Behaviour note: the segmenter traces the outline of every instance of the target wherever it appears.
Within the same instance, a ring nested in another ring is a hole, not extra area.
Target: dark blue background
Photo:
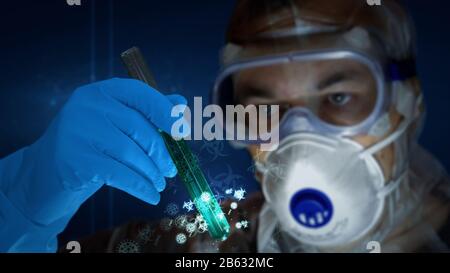
[[[32,1],[2,1],[0,8],[0,135],[0,158],[36,141],[75,88],[92,81],[118,76],[126,76],[118,57],[120,52],[134,45],[140,46],[151,66],[161,89],[170,92],[178,91],[191,100],[195,96],[202,96],[207,100],[210,88],[218,71],[219,50],[224,42],[224,34],[234,1],[228,0],[172,0],[156,1],[82,0],[82,7],[69,7],[64,0]],[[450,111],[450,90],[449,85],[450,41],[447,28],[450,24],[448,13],[449,1],[427,1],[413,0],[408,2],[418,30],[418,64],[429,112],[421,143],[440,159],[448,169],[450,165],[450,123],[448,119]],[[137,218],[158,218],[163,216],[166,205],[173,202],[180,206],[188,198],[178,181],[171,181],[169,188],[164,194],[160,207],[151,207],[114,189],[102,189],[81,208],[62,236],[62,240],[81,236]],[[256,190],[258,186],[248,168],[252,165],[246,152],[233,150],[226,145],[217,147],[222,155],[217,157],[212,153],[214,147],[205,147],[203,142],[194,142],[193,147],[215,189],[220,190],[227,186],[243,187],[249,191]],[[225,185],[219,185],[225,180]]]

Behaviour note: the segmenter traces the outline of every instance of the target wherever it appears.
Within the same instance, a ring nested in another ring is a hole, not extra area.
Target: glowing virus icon
[[[189,212],[194,210],[194,202],[192,202],[192,200],[187,201],[189,202],[184,202],[183,207],[183,209],[185,209]]]
[[[180,233],[176,235],[176,241],[178,244],[182,244],[186,243],[187,239],[186,235],[184,233]]]
[[[221,191],[214,188],[214,196],[216,200],[217,200],[220,205],[221,203],[225,198],[225,196],[219,192]]]
[[[153,231],[149,225],[146,225],[146,226],[139,230],[138,232],[137,239],[145,244],[149,243],[152,235],[153,235]]]
[[[187,233],[191,234],[190,235],[194,233],[195,232],[197,228],[195,223],[188,223],[185,228]]]
[[[202,215],[198,214],[195,219],[196,224],[197,223],[201,223],[205,222],[205,221]]]
[[[235,210],[238,206],[237,202],[233,202],[230,204],[230,208],[233,210]]]
[[[208,201],[209,203],[211,199],[211,195],[207,192],[203,192],[200,197],[201,201],[207,203]]]
[[[217,217],[220,221],[221,220],[225,218],[225,216],[223,212],[219,212],[217,215]]]
[[[166,209],[166,213],[170,215],[171,216],[175,216],[179,211],[179,210],[178,206],[174,203],[171,203],[167,205]]]
[[[219,187],[223,190],[224,189],[236,188],[240,181],[244,181],[244,177],[240,175],[234,173],[231,167],[232,166],[226,165],[226,167],[227,171],[213,176],[212,174],[208,172],[208,178],[212,187]]]
[[[125,240],[125,241],[120,242],[115,250],[119,253],[140,253],[140,248],[139,244],[133,241],[129,240]]]
[[[234,195],[233,195],[235,199],[237,199],[239,201],[243,199],[245,199],[245,196],[244,198],[246,191],[244,189],[240,188],[239,190],[235,190],[234,193]]]
[[[230,188],[225,190],[225,194],[231,195],[233,192],[233,188]]]
[[[163,218],[160,222],[160,226],[163,231],[168,231],[172,228],[173,220],[169,218]]]
[[[237,222],[235,225],[235,226],[237,229],[246,228],[248,227],[248,221],[246,220],[242,220],[244,221]]]
[[[228,155],[223,152],[223,151],[225,147],[223,141],[207,141],[209,142],[204,142],[203,146],[200,149],[200,151],[206,150],[208,154],[213,156],[214,157],[210,160],[213,161],[219,157],[224,157]]]
[[[190,230],[191,230],[198,231],[196,232],[202,233],[206,232],[208,229],[207,223],[206,222],[202,215],[198,214],[197,214],[195,218],[193,223],[189,223],[193,225],[192,227],[191,225],[189,226]]]
[[[185,215],[182,215],[178,216],[175,220],[175,225],[179,228],[183,228],[187,223],[187,216]]]
[[[205,222],[201,222],[203,223],[199,223],[198,226],[198,232],[203,233],[207,231],[208,229],[207,223]]]

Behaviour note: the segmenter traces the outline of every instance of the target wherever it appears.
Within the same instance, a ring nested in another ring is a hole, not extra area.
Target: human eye
[[[333,105],[339,107],[347,105],[351,100],[352,99],[352,95],[349,93],[342,92],[338,92],[338,93],[329,94],[327,97],[327,101]]]

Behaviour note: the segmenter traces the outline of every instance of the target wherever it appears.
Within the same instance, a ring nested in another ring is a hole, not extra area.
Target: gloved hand
[[[186,105],[186,100],[179,95],[165,96],[141,82],[129,79],[113,79],[81,87],[75,91],[71,98],[51,124],[44,135],[35,143],[0,161],[0,227],[0,251],[54,251],[56,247],[56,235],[62,231],[81,204],[105,184],[124,191],[150,204],[157,204],[160,199],[160,192],[166,187],[165,177],[174,177],[177,172],[158,130],[158,128],[170,134],[172,125],[178,118],[171,117],[172,106],[180,104]]]

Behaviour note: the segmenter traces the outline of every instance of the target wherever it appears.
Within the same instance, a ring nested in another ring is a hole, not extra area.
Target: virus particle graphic
[[[226,166],[227,171],[213,176],[208,171],[208,180],[210,181],[210,185],[213,187],[220,187],[222,190],[236,187],[239,184],[243,184],[239,181],[244,181],[244,177],[240,175],[236,174],[234,174],[232,169],[231,166],[227,165]]]
[[[129,240],[125,240],[125,241],[120,242],[117,247],[116,250],[118,253],[138,253],[140,252],[140,248],[139,244],[134,241]]]
[[[200,197],[201,201],[206,203],[210,202],[211,198],[211,195],[207,192],[203,192]]]
[[[199,165],[201,165],[201,160],[199,159],[203,158],[198,154],[193,152],[192,155],[192,157],[194,161],[195,162]]]
[[[213,161],[219,157],[224,157],[228,155],[223,152],[223,151],[225,147],[223,141],[206,141],[208,142],[204,142],[203,146],[200,149],[200,151],[206,150],[207,153],[212,156],[211,162],[212,161]]]
[[[237,202],[233,202],[230,204],[230,208],[233,210],[235,210],[238,206]]]
[[[230,195],[233,193],[233,188],[230,188],[225,190],[225,194]]]
[[[248,228],[248,226],[249,222],[247,220],[244,220],[237,222],[235,225],[236,228],[239,229],[244,229]]]
[[[137,239],[141,242],[145,244],[149,243],[153,234],[153,230],[150,226],[146,225],[145,227],[141,228],[138,232]]]
[[[246,192],[244,189],[240,188],[239,190],[235,190],[234,193],[234,195],[233,195],[235,199],[237,199],[239,201],[246,198],[244,196]]]
[[[205,222],[205,221],[202,215],[198,214],[195,219],[195,223],[201,223]]]
[[[225,218],[225,216],[223,212],[219,212],[217,215],[217,217],[220,221],[221,220]]]
[[[267,169],[271,175],[272,175],[279,178],[280,179],[285,179],[287,176],[287,170],[289,169],[287,165],[283,163],[279,162],[275,162],[267,166]]]
[[[180,233],[176,235],[176,241],[178,244],[182,244],[186,243],[187,238],[185,234],[184,233]]]
[[[202,222],[198,224],[198,229],[197,227],[198,232],[203,233],[207,231],[208,229],[207,223],[206,222]]]
[[[183,205],[183,209],[185,209],[189,212],[194,210],[194,202],[192,202],[192,200],[187,201],[189,202],[184,202]]]
[[[179,228],[183,228],[187,223],[187,216],[185,215],[181,215],[177,217],[176,217],[175,221],[175,225]]]
[[[160,223],[160,226],[163,231],[167,231],[171,230],[173,222],[173,220],[169,218],[163,218]]]
[[[189,214],[188,213],[187,218],[188,223],[192,223],[196,224],[197,222],[196,217],[197,219],[197,215]]]
[[[168,179],[167,186],[165,190],[167,192],[169,192],[173,194],[174,196],[177,192],[178,188],[178,184],[179,184],[177,180],[175,179]]]
[[[197,198],[194,200],[197,210],[202,211],[207,210],[208,208],[208,203],[203,201],[202,200],[201,196],[200,198]]]
[[[191,235],[191,234],[195,233],[197,228],[196,224],[194,223],[188,223],[185,228],[187,233],[189,233],[190,237]]]
[[[221,194],[219,189],[214,188],[214,196],[218,203],[221,204],[221,203],[225,198],[226,197],[222,194]]]
[[[178,206],[174,203],[171,203],[167,205],[165,212],[171,216],[175,216],[179,211],[179,210]]]

